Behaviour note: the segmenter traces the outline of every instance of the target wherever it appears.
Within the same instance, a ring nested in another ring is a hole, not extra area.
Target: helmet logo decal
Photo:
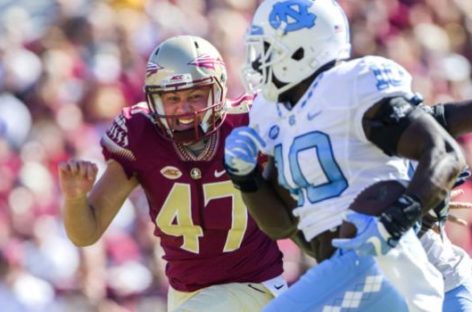
[[[193,79],[191,74],[187,73],[184,74],[170,75],[166,76],[166,78],[162,80],[162,84],[166,85],[185,84],[191,84]]]
[[[286,0],[288,1],[279,2],[274,5],[270,14],[269,19],[270,24],[274,29],[278,29],[283,24],[287,25],[284,29],[285,33],[299,30],[305,28],[309,29],[315,26],[316,16],[315,14],[308,12],[308,8],[313,5],[313,0]]]
[[[214,70],[216,66],[216,65],[220,65],[224,66],[224,62],[221,59],[217,58],[213,58],[212,56],[208,55],[202,55],[197,58],[188,64],[189,65],[193,65],[197,67],[207,68],[210,69]]]
[[[160,70],[164,68],[155,63],[148,62],[146,68],[146,77],[148,77],[152,75],[157,73]]]

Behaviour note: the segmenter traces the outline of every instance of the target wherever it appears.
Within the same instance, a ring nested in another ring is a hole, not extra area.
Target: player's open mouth
[[[181,125],[186,125],[193,124],[194,118],[179,118],[178,120],[178,124]]]

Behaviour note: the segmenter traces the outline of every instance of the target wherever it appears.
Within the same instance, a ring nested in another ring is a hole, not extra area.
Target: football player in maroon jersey
[[[253,219],[249,216],[240,194],[233,186],[223,167],[224,140],[234,127],[248,124],[247,107],[253,98],[246,96],[234,101],[226,100],[226,68],[218,51],[206,40],[192,36],[178,36],[164,41],[150,55],[145,78],[145,91],[147,102],[125,108],[100,141],[107,163],[105,172],[96,183],[97,166],[89,161],[71,160],[59,165],[60,184],[64,198],[64,220],[67,233],[72,242],[80,247],[94,244],[103,234],[132,190],[139,185],[144,189],[150,206],[150,217],[155,226],[154,234],[160,238],[167,262],[166,273],[169,280],[168,311],[257,311],[287,285],[282,278],[282,256],[275,243],[258,229]]]

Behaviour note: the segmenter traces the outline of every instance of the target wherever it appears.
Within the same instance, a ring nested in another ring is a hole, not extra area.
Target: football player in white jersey
[[[249,88],[260,91],[250,114],[250,126],[237,129],[226,139],[225,162],[234,182],[243,192],[243,196],[252,214],[264,230],[277,229],[277,223],[266,225],[267,207],[274,210],[285,209],[284,202],[260,173],[255,160],[259,150],[270,156],[276,166],[278,182],[297,198],[299,204],[293,212],[307,241],[329,235],[342,225],[343,216],[356,195],[373,182],[393,179],[408,180],[408,159],[418,160],[418,167],[405,192],[377,218],[357,213],[349,213],[346,219],[357,227],[357,235],[353,239],[335,240],[332,244],[343,249],[310,271],[287,292],[267,307],[267,311],[285,310],[336,311],[342,308],[356,308],[366,312],[379,310],[377,298],[384,299],[393,311],[441,311],[444,287],[441,275],[428,260],[425,252],[411,229],[414,223],[446,197],[458,175],[465,168],[465,161],[457,143],[431,115],[412,104],[411,77],[407,71],[393,61],[380,57],[370,56],[348,61],[350,47],[347,21],[336,1],[280,0],[266,0],[257,8],[247,40],[248,56],[245,79]],[[401,305],[401,297],[395,297],[377,269],[376,264],[403,297],[407,305]],[[456,125],[451,124],[447,130],[451,131]],[[376,255],[375,261],[366,255]],[[462,109],[451,108],[451,113]],[[324,278],[321,288],[319,278]],[[442,117],[449,118],[443,111]]]

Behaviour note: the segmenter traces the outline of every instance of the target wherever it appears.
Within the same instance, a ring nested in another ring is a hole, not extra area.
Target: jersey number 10
[[[298,206],[304,206],[305,194],[308,201],[313,204],[331,198],[340,196],[344,190],[348,187],[348,183],[334,157],[330,139],[328,135],[319,131],[313,131],[297,137],[293,141],[288,152],[288,163],[289,169],[292,179],[296,186],[296,188],[291,187],[287,182],[285,175],[285,171],[282,144],[277,145],[274,152],[279,176],[279,183],[288,189],[298,194]],[[299,158],[299,152],[313,150],[316,157],[313,161],[318,161],[325,177],[328,182],[315,185],[305,177],[302,171],[302,166],[312,166],[312,164],[301,164]]]

